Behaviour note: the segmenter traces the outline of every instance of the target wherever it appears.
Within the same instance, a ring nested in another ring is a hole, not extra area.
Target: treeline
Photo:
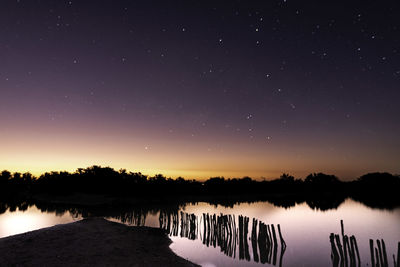
[[[202,198],[206,197],[217,198],[234,198],[238,201],[242,200],[271,199],[279,206],[289,206],[306,201],[311,206],[322,207],[326,204],[327,208],[337,207],[343,200],[349,197],[376,207],[392,207],[400,205],[400,176],[387,173],[371,173],[364,175],[353,181],[346,182],[339,179],[335,176],[322,173],[312,173],[304,179],[297,179],[288,174],[282,174],[280,178],[270,181],[264,180],[259,182],[248,177],[227,179],[222,177],[214,177],[202,182],[195,180],[187,180],[182,178],[172,179],[159,174],[154,176],[148,176],[138,172],[128,172],[123,169],[117,171],[110,167],[92,166],[84,169],[80,168],[73,172],[48,172],[36,177],[29,173],[12,173],[3,170],[0,175],[0,198],[27,196],[42,194],[53,195],[69,195],[77,193],[92,194],[104,194],[112,196],[131,197],[147,197],[151,198],[189,196],[193,198]]]

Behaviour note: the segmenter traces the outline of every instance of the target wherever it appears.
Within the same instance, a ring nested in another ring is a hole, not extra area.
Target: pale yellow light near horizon
[[[123,168],[133,172],[141,172],[148,175],[162,174],[171,178],[181,177],[192,179],[204,179],[215,176],[234,177],[250,176],[254,178],[267,177],[279,177],[281,170],[273,168],[279,165],[276,159],[272,157],[268,159],[256,153],[219,153],[215,152],[207,153],[201,153],[201,148],[194,146],[177,149],[171,148],[176,144],[158,144],[147,149],[140,143],[134,143],[119,145],[113,142],[103,142],[100,146],[96,143],[91,144],[85,141],[79,142],[79,140],[72,143],[56,143],[39,140],[33,141],[25,140],[25,142],[4,147],[4,153],[0,154],[0,169],[6,169],[13,172],[30,172],[37,176],[45,172],[54,171],[67,171],[72,172],[79,168],[83,168],[95,165],[108,166],[118,170]]]
[[[194,141],[182,138],[170,139],[160,136],[143,133],[133,135],[117,132],[108,132],[84,129],[78,131],[71,127],[52,129],[39,129],[31,128],[2,135],[0,158],[0,170],[8,170],[12,172],[30,172],[37,176],[45,172],[54,171],[66,171],[73,172],[78,168],[84,168],[94,165],[111,167],[117,170],[122,169],[151,176],[159,173],[172,178],[180,177],[203,180],[210,177],[221,176],[228,178],[237,178],[249,176],[255,179],[270,179],[277,178],[283,173],[289,173],[297,178],[303,178],[308,174],[314,172],[322,172],[334,174],[344,179],[353,179],[368,172],[380,170],[367,162],[375,162],[377,166],[383,166],[385,171],[390,171],[397,167],[391,163],[373,161],[368,157],[375,157],[359,150],[352,160],[348,160],[340,155],[330,154],[318,148],[306,146],[295,146],[286,143],[277,145],[273,143],[267,145],[259,143],[238,143],[235,139],[222,137],[205,138]]]
[[[187,159],[177,158],[171,155],[169,158],[160,156],[157,164],[156,157],[152,159],[144,158],[142,160],[113,157],[113,161],[100,156],[90,155],[83,155],[79,156],[69,155],[65,154],[30,154],[9,156],[6,158],[0,158],[1,162],[0,167],[1,170],[5,169],[12,172],[31,172],[33,175],[38,176],[46,172],[53,171],[64,171],[73,172],[78,168],[83,168],[98,165],[105,167],[111,167],[116,170],[123,169],[134,172],[140,172],[146,175],[152,176],[156,174],[161,174],[172,178],[183,177],[189,179],[198,179],[202,180],[211,177],[219,176],[230,177],[237,177],[250,176],[254,178],[260,178],[260,171],[248,171],[248,164],[241,166],[235,166],[227,159],[213,163],[203,159],[197,159],[197,163],[192,163]],[[279,177],[280,172],[273,172],[263,171],[263,177]],[[160,168],[152,168],[153,165],[158,165]],[[136,164],[129,163],[136,162]]]
[[[215,155],[209,158],[194,154],[181,156],[167,152],[157,151],[155,155],[143,155],[134,153],[127,155],[121,151],[110,151],[107,153],[93,153],[85,152],[75,153],[74,149],[60,152],[43,149],[41,152],[20,153],[16,152],[9,152],[6,157],[0,156],[0,170],[6,169],[12,172],[30,172],[36,176],[51,171],[64,171],[73,172],[78,168],[83,168],[95,165],[99,165],[105,167],[111,167],[117,170],[122,169],[134,172],[140,172],[146,175],[152,176],[159,173],[172,178],[183,177],[189,179],[196,179],[203,180],[210,177],[221,176],[228,178],[249,176],[255,179],[260,179],[265,178],[270,179],[279,177],[283,172],[287,172],[299,178],[303,178],[310,172],[307,167],[298,171],[289,170],[284,168],[280,162],[280,157],[273,157],[269,158],[256,156],[252,157],[245,156],[241,157],[231,157],[227,155],[221,156]],[[303,161],[295,167],[299,167],[308,163]],[[292,166],[297,162],[293,161]]]
[[[67,130],[59,131],[55,133],[43,131],[37,132],[18,132],[3,138],[2,152],[0,156],[0,169],[6,169],[13,172],[30,172],[37,176],[45,172],[54,171],[67,171],[72,172],[79,168],[85,168],[93,165],[108,166],[118,170],[123,168],[133,172],[141,172],[148,175],[162,174],[171,178],[182,177],[192,179],[204,179],[215,176],[236,177],[251,176],[255,178],[260,177],[278,177],[281,170],[272,168],[278,165],[277,159],[273,157],[267,158],[256,151],[248,151],[242,147],[233,147],[228,150],[222,151],[207,148],[207,144],[199,142],[188,142],[180,140],[170,140],[166,142],[162,139],[153,138],[149,141],[144,135],[133,136],[96,134],[96,133],[84,134]]]

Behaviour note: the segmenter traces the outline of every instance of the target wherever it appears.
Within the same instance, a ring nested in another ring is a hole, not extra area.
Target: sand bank
[[[160,229],[144,227],[132,227],[98,218],[91,218],[72,223],[55,226],[0,239],[0,266],[198,266],[172,253],[169,247],[171,242],[167,235]]]

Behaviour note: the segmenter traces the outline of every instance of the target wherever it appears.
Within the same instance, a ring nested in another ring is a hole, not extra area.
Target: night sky
[[[4,0],[0,8],[0,170],[29,171],[37,175],[46,171],[61,170],[73,171],[77,168],[97,164],[151,175],[161,173],[167,176],[204,179],[212,176],[274,178],[285,172],[301,178],[311,172],[323,172],[336,175],[343,179],[351,179],[372,171],[400,172],[400,5],[398,1],[190,1],[88,1]]]

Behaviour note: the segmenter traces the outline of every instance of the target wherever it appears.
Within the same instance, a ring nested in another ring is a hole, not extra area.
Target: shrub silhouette
[[[387,207],[389,203],[391,208],[393,208],[400,204],[398,191],[400,187],[400,177],[389,173],[383,172],[385,173],[374,172],[376,173],[369,173],[362,176],[355,181],[349,183],[349,190],[351,193],[351,197],[356,200],[367,204],[368,205],[376,207]]]
[[[357,180],[349,182],[342,182],[335,176],[322,173],[313,173],[307,176],[304,180],[298,179],[284,172],[279,179],[256,181],[249,177],[235,178],[213,177],[203,182],[195,180],[187,180],[181,177],[174,179],[168,178],[160,174],[149,177],[139,172],[135,173],[121,169],[117,171],[112,168],[95,165],[87,168],[80,168],[72,173],[64,171],[58,172],[46,172],[37,178],[29,173],[22,174],[17,172],[12,174],[7,170],[0,172],[0,199],[27,199],[40,195],[100,194],[115,197],[135,197],[161,199],[182,198],[199,201],[218,199],[219,203],[223,202],[230,205],[237,201],[252,201],[267,200],[278,206],[287,207],[306,201],[310,207],[322,209],[337,208],[348,196],[372,207],[385,207],[392,208],[400,205],[400,198],[396,192],[400,186],[400,177],[387,173],[371,173],[361,176]]]
[[[338,178],[337,177],[333,175],[329,175],[322,173],[312,173],[314,174],[310,174],[306,177],[305,182],[310,184],[317,185],[325,186],[328,185],[337,184],[340,182]]]

